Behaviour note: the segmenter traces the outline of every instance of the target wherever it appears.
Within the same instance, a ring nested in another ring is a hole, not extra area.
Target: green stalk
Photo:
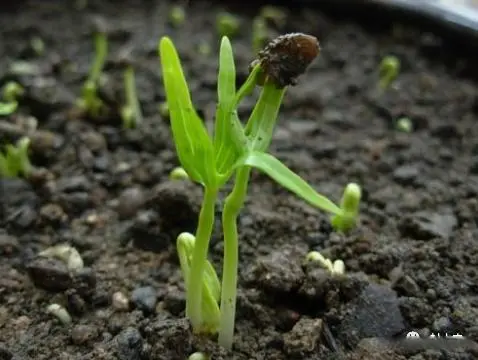
[[[220,345],[227,349],[232,349],[235,321],[237,290],[238,254],[238,243],[237,220],[240,211],[244,204],[247,193],[248,184],[251,170],[250,167],[241,167],[236,174],[235,184],[233,189],[226,199],[223,210],[222,218],[224,237],[224,252],[223,271],[220,308],[221,312],[220,323],[220,328],[218,341]]]
[[[196,240],[191,265],[190,273],[187,282],[186,314],[190,321],[195,332],[199,332],[203,329],[202,308],[202,302],[203,280],[207,259],[208,248],[214,225],[215,217],[215,206],[218,190],[205,187],[205,190],[196,233]]]

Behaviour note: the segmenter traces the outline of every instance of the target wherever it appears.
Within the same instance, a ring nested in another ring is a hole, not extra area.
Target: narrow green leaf
[[[286,188],[313,206],[334,214],[342,214],[342,209],[324,196],[318,193],[303,179],[288,168],[276,158],[270,154],[254,151],[244,157],[243,165],[250,166],[258,169],[265,173],[279,184]]]
[[[172,41],[167,37],[163,37],[160,42],[159,50],[164,83],[169,110],[173,135],[177,153],[182,166],[193,180],[211,186],[216,186],[216,173],[213,144],[204,124],[196,112],[192,103],[189,90],[177,52]]]
[[[249,149],[259,151],[266,151],[268,148],[272,139],[273,133],[276,123],[278,114],[286,88],[279,89],[271,82],[266,82],[264,85],[258,101],[246,125],[245,131],[249,144]]]
[[[233,52],[231,44],[228,38],[224,36],[221,42],[219,61],[218,84],[218,103],[216,115],[214,143],[214,147],[216,152],[216,164],[218,172],[222,174],[227,171],[228,168],[232,166],[234,162],[243,152],[246,147],[247,140],[244,134],[243,128],[237,116],[235,109],[236,87],[236,73]]]

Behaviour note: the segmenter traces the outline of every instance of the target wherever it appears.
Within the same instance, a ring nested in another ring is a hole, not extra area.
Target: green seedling
[[[264,18],[260,16],[254,18],[252,26],[252,39],[253,51],[256,53],[263,48],[267,41],[268,37],[268,31],[267,24]]]
[[[169,22],[175,27],[179,27],[184,23],[186,18],[186,14],[184,8],[181,6],[176,5],[171,8],[169,15]]]
[[[23,86],[16,82],[12,81],[4,85],[2,91],[3,100],[6,102],[10,103],[17,102],[19,98],[20,98],[25,94],[25,90]]]
[[[132,65],[128,64],[124,72],[124,83],[126,103],[121,110],[121,115],[123,123],[123,127],[126,129],[130,129],[138,127],[142,123],[143,119],[141,108],[138,98],[136,90],[135,78],[134,69]]]
[[[310,251],[306,256],[306,262],[310,264],[310,262],[319,264],[323,268],[327,270],[334,275],[345,275],[345,265],[343,261],[339,259],[333,262],[329,259],[323,256],[320,252],[316,251]]]
[[[45,52],[45,44],[41,37],[35,36],[30,40],[30,45],[32,49],[37,56],[42,56]]]
[[[400,117],[396,122],[396,129],[402,132],[409,133],[413,131],[413,124],[410,118],[406,117]]]
[[[303,58],[295,62],[297,54],[282,53],[281,59],[286,63],[285,70],[276,64],[271,74],[265,72],[264,63],[272,52],[284,49],[299,37],[302,44],[317,47],[306,49],[308,54],[315,53],[309,62],[318,54],[318,40],[305,34],[281,36],[268,48],[261,61],[256,62],[244,84],[236,91],[236,74],[233,51],[228,36],[221,39],[217,88],[218,100],[215,119],[214,135],[210,136],[204,123],[195,110],[177,51],[172,41],[167,36],[161,39],[159,49],[163,78],[170,115],[172,132],[178,158],[191,180],[204,186],[204,194],[195,235],[178,236],[177,246],[186,290],[186,314],[195,333],[219,334],[218,341],[225,348],[232,348],[235,320],[238,260],[238,243],[237,218],[246,198],[251,169],[256,168],[313,206],[333,214],[343,216],[344,212],[341,208],[316,191],[299,176],[286,167],[282,162],[267,152],[272,137],[278,114],[286,89],[306,68]],[[217,282],[213,267],[207,259],[209,244],[215,221],[215,206],[219,191],[235,173],[235,182],[232,192],[227,196],[223,210],[222,219],[224,238],[224,257],[221,283]],[[245,126],[240,121],[237,109],[244,97],[250,95],[258,84],[262,85],[260,96]],[[300,65],[291,73],[290,63]],[[262,78],[264,83],[258,82]]]
[[[358,184],[353,183],[349,183],[345,188],[341,201],[341,205],[342,213],[334,215],[331,222],[334,229],[341,232],[346,232],[355,227],[358,217],[359,213],[359,209],[361,197],[361,189]]]
[[[198,53],[203,56],[207,56],[211,54],[211,47],[209,43],[205,41],[201,41],[198,46]]]
[[[395,80],[398,76],[400,71],[400,61],[397,57],[393,56],[387,56],[381,60],[379,71],[379,88],[383,91],[390,87]]]
[[[287,18],[287,14],[283,9],[273,6],[268,5],[261,8],[260,13],[260,17],[268,22],[272,22],[275,26],[279,27],[283,27],[286,23]]]
[[[12,102],[8,103],[0,102],[0,116],[5,116],[10,115],[15,112],[18,107],[18,103],[16,102]]]
[[[170,172],[169,177],[172,180],[189,180],[189,177],[186,171],[181,167],[176,167]]]
[[[217,15],[216,20],[216,25],[217,31],[220,36],[224,36],[231,37],[235,36],[239,33],[241,23],[239,18],[231,13],[226,12],[222,12]]]
[[[28,155],[28,151],[30,143],[30,138],[24,137],[18,141],[16,145],[9,144],[7,145],[4,153],[0,153],[0,174],[4,177],[8,177],[13,178],[21,176],[25,177],[29,176],[32,170],[32,166],[29,159]]]
[[[2,89],[2,94],[3,102],[0,102],[0,116],[5,116],[10,115],[16,111],[18,107],[18,99],[22,97],[25,93],[25,89],[17,82],[11,81],[4,85]]]
[[[95,32],[94,38],[95,52],[94,60],[88,76],[83,86],[81,98],[77,100],[77,106],[88,115],[94,118],[103,114],[105,109],[105,105],[99,94],[99,89],[102,72],[105,64],[108,52],[108,43],[106,31],[100,30]]]
[[[160,114],[162,118],[169,118],[169,106],[167,102],[165,101],[161,103],[160,103],[158,107],[159,113]]]

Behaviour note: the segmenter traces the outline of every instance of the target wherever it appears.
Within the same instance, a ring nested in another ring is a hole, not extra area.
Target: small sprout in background
[[[3,100],[9,103],[16,102],[25,94],[25,90],[23,86],[16,82],[12,81],[9,82],[3,86],[2,92]]]
[[[339,259],[333,262],[329,259],[323,256],[320,252],[316,251],[312,251],[307,254],[306,258],[306,262],[310,263],[311,262],[319,264],[322,267],[327,270],[334,275],[345,275],[345,265],[343,261]]]
[[[236,16],[230,13],[226,12],[222,12],[217,15],[216,22],[217,31],[220,36],[235,37],[233,36],[237,35],[240,29],[240,19]]]
[[[5,177],[10,177],[14,178],[19,176],[28,177],[32,170],[32,166],[28,157],[28,152],[30,144],[30,139],[27,137],[23,137],[18,141],[16,145],[9,144],[7,145],[4,153],[0,153],[0,174]]]
[[[281,8],[273,6],[268,5],[263,7],[262,6],[260,13],[260,17],[266,21],[271,23],[275,26],[280,28],[281,27],[285,26],[287,19],[287,14],[285,10]]]
[[[0,102],[0,116],[5,116],[10,115],[15,112],[18,107],[18,103],[16,102],[8,103]]]
[[[41,37],[35,36],[30,40],[30,46],[31,48],[37,56],[42,56],[45,52],[45,44]]]
[[[396,122],[396,129],[402,132],[409,133],[413,131],[413,124],[411,119],[407,117],[400,117]]]
[[[131,62],[127,59],[123,59],[122,62],[125,68],[124,73],[124,84],[126,104],[122,107],[120,113],[123,123],[123,128],[127,129],[131,129],[136,128],[142,123],[143,119],[141,108],[137,94],[136,88],[135,75],[134,68]]]
[[[169,177],[172,180],[189,180],[189,176],[183,167],[176,167],[170,172]]]
[[[203,56],[207,56],[211,54],[211,48],[210,44],[206,41],[201,41],[198,46],[198,53]]]
[[[201,352],[196,352],[192,354],[188,357],[188,360],[209,360],[211,359],[210,356],[207,355]]]
[[[381,90],[385,90],[390,87],[390,86],[395,80],[398,76],[401,66],[400,61],[397,57],[393,56],[387,56],[382,59],[380,64],[379,71],[379,86]]]
[[[260,16],[254,18],[252,26],[252,43],[254,54],[261,50],[268,41],[268,30],[266,22],[264,18]]]
[[[169,21],[173,27],[180,27],[185,21],[186,17],[186,13],[183,7],[178,5],[176,5],[171,8],[169,15]]]
[[[159,113],[160,114],[162,118],[169,118],[169,106],[167,102],[165,101],[161,103],[160,103],[158,107]]]
[[[104,112],[105,106],[98,93],[98,88],[100,84],[103,69],[107,58],[108,50],[107,32],[105,26],[102,22],[98,21],[96,24],[96,28],[94,37],[95,53],[94,60],[87,79],[83,85],[81,98],[77,102],[78,107],[87,114],[92,117],[98,117]]]
[[[361,197],[361,189],[358,184],[353,183],[349,183],[345,188],[341,201],[340,205],[342,210],[342,214],[337,214],[332,217],[332,226],[336,231],[345,232],[349,231],[351,229],[356,225],[359,213],[359,209]]]
[[[3,86],[2,91],[2,96],[3,102],[0,102],[0,116],[5,116],[10,115],[16,111],[18,107],[18,99],[22,97],[25,93],[25,89],[18,82],[10,81]]]
[[[53,258],[57,259],[65,263],[70,271],[76,272],[82,269],[84,265],[83,260],[77,249],[67,244],[61,244],[50,247],[43,251],[39,253],[39,256]]]
[[[62,322],[62,324],[67,325],[71,323],[72,319],[68,311],[62,306],[58,304],[54,303],[49,305],[46,310],[47,313],[52,315]]]

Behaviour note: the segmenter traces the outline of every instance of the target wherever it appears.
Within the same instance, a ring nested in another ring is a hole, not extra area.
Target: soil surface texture
[[[31,360],[184,360],[195,351],[205,351],[215,359],[403,360],[478,359],[478,97],[476,61],[436,34],[401,24],[353,21],[308,9],[289,11],[284,21],[268,21],[267,37],[298,31],[318,36],[322,52],[296,86],[288,88],[270,151],[322,193],[339,202],[345,184],[356,181],[363,189],[360,224],[346,235],[332,231],[329,216],[309,206],[262,174],[254,172],[247,200],[239,220],[240,244],[240,276],[235,343],[231,353],[219,348],[214,340],[193,336],[184,314],[184,289],[174,241],[180,231],[195,231],[202,191],[199,185],[184,181],[170,181],[167,174],[178,165],[169,125],[157,51],[159,38],[168,34],[178,48],[199,114],[212,126],[216,97],[217,54],[220,40],[215,16],[225,9],[214,3],[195,1],[185,5],[185,21],[171,23],[168,1],[125,1],[23,1],[5,6],[0,14],[0,85],[16,80],[25,90],[15,114],[0,118],[0,143],[4,145],[28,134],[31,140],[30,157],[35,170],[28,179],[1,179],[0,278],[0,359]],[[98,18],[105,23],[110,47],[100,94],[110,110],[107,117],[92,119],[75,112],[75,103],[93,60],[93,24]],[[132,58],[144,120],[138,129],[124,130],[118,113],[123,101],[123,61],[125,52]],[[240,29],[232,38],[239,84],[246,79],[249,63],[255,58],[251,28],[259,9],[243,11],[237,6],[230,11],[240,19]],[[387,54],[399,57],[402,68],[396,81],[384,92],[378,91],[379,63]],[[304,264],[305,255],[312,250],[345,262],[346,276],[334,276],[318,266]],[[220,275],[222,251],[221,226],[218,220],[209,255]],[[59,244],[70,245],[63,259],[39,256],[40,252]],[[257,97],[250,97],[239,110],[245,120]],[[414,342],[404,340],[408,331],[416,331],[423,338]],[[456,334],[464,336],[461,340],[444,338]]]

